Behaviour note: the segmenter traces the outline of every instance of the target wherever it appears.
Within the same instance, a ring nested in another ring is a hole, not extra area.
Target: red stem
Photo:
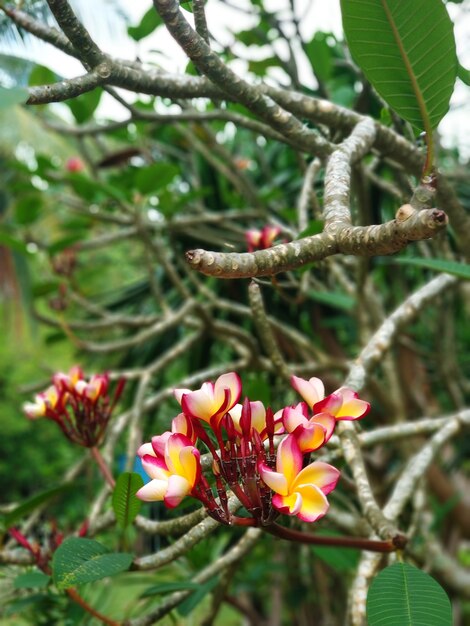
[[[66,590],[67,593],[72,600],[83,608],[87,612],[91,615],[105,624],[109,626],[120,626],[120,622],[111,619],[103,615],[97,611],[86,602],[79,594],[75,589],[71,588]]]
[[[96,446],[90,447],[90,449],[93,456],[97,464],[107,483],[114,489],[116,483],[107,464],[106,463],[99,450]]]
[[[404,548],[407,538],[402,535],[398,535],[392,539],[384,541],[353,537],[344,537],[322,536],[304,532],[284,527],[275,523],[270,525],[263,527],[265,531],[280,538],[296,542],[307,544],[334,546],[340,546],[346,548],[353,548],[375,552],[388,553]]]

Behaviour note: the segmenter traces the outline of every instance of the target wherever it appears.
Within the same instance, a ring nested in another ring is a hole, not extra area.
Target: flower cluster
[[[163,501],[170,508],[177,506],[185,496],[190,495],[201,501],[211,517],[225,524],[270,525],[280,513],[295,516],[302,520],[312,522],[323,516],[328,508],[327,494],[334,489],[339,477],[339,470],[321,460],[305,464],[305,456],[323,446],[330,439],[338,420],[354,420],[365,416],[371,407],[350,389],[341,388],[326,397],[323,384],[317,377],[306,380],[293,376],[292,385],[303,399],[299,404],[284,407],[275,413],[258,401],[244,400],[243,404],[239,404],[242,391],[241,380],[236,372],[221,375],[214,383],[205,382],[199,390],[175,389],[174,394],[183,411],[172,420],[171,430],[152,438],[151,442],[143,444],[138,451],[144,468],[151,480],[136,493],[144,501]],[[227,489],[234,493],[249,513],[250,518],[237,518],[229,512]],[[199,440],[212,455],[212,480],[208,480],[202,469],[200,451],[196,446]],[[279,436],[283,436],[276,450],[275,438]]]
[[[281,233],[281,229],[278,226],[266,225],[260,230],[253,229],[246,231],[245,236],[249,253],[257,250],[261,250],[271,248],[277,236]]]
[[[100,444],[110,418],[112,411],[122,392],[125,381],[121,379],[117,385],[112,398],[108,395],[109,387],[109,374],[97,374],[86,380],[81,369],[77,366],[72,368],[68,374],[58,373],[53,376],[52,383],[45,391],[36,395],[33,402],[28,402],[23,405],[23,410],[30,419],[44,417],[55,421],[69,440],[85,447],[93,447]]]

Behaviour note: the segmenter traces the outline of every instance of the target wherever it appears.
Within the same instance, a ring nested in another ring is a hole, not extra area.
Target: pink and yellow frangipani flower
[[[363,400],[359,399],[358,394],[351,389],[344,387],[340,388],[328,396],[324,396],[324,386],[321,380],[314,377],[307,380],[292,375],[291,383],[294,388],[303,398],[315,414],[324,413],[329,413],[334,416],[337,420],[355,420],[363,417],[370,411],[370,404]]]
[[[106,394],[109,383],[109,376],[106,374],[98,374],[92,376],[88,383],[86,380],[82,379],[77,380],[74,385],[74,389],[78,394],[86,397],[92,401],[96,401],[100,395]]]
[[[144,455],[149,454],[155,456],[164,456],[165,452],[165,447],[168,440],[173,434],[180,434],[185,436],[190,440],[192,444],[195,444],[197,437],[193,426],[190,419],[182,413],[181,413],[172,420],[171,431],[167,431],[157,436],[152,437],[151,442],[148,442],[141,445],[137,452],[141,459]]]
[[[276,472],[263,463],[259,463],[258,470],[263,482],[276,493],[272,498],[272,504],[280,513],[295,516],[306,522],[313,522],[324,516],[329,507],[326,495],[334,489],[339,478],[340,472],[329,464],[319,461],[314,462],[302,469],[303,455],[294,436],[289,434],[279,445],[276,460]]]
[[[202,387],[198,390],[194,391],[187,389],[175,389],[174,394],[178,402],[181,404],[183,411],[187,416],[200,419],[210,424],[214,427],[217,427],[223,415],[231,409],[239,400],[241,393],[241,379],[237,373],[233,372],[220,376],[214,383],[210,382],[203,383]]]
[[[70,369],[68,374],[61,372],[56,373],[53,377],[53,383],[59,390],[62,389],[70,391],[74,390],[76,385],[79,381],[83,380],[83,373],[82,369],[78,366],[74,366]]]
[[[326,413],[315,415],[309,419],[307,405],[304,403],[300,403],[295,408],[294,406],[286,407],[283,411],[283,421],[287,432],[294,434],[300,449],[303,454],[315,451],[325,444],[331,436],[334,430],[336,422],[335,418],[331,415]]]
[[[41,393],[36,395],[34,402],[27,402],[23,404],[23,409],[28,418],[34,419],[46,416],[49,409],[54,410],[57,406],[60,400],[60,396],[55,386],[53,385]]]
[[[324,399],[325,395],[325,390],[323,382],[319,378],[313,377],[308,380],[306,380],[296,376],[291,376],[291,385],[302,397],[309,407],[312,408],[315,404]]]
[[[164,447],[164,455],[158,455],[152,447],[152,453],[146,453],[149,449],[146,443],[139,450],[143,467],[151,479],[148,483],[138,490],[136,496],[145,501],[162,501],[170,508],[176,507],[184,497],[190,494],[201,478],[200,453],[194,446],[189,438],[179,433],[172,433],[167,437]]]

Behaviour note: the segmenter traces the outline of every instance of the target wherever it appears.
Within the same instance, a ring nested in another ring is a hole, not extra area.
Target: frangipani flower
[[[84,377],[82,369],[78,366],[73,366],[70,370],[68,374],[61,372],[56,373],[53,377],[53,382],[58,390],[65,389],[69,391],[73,391],[76,385],[79,381],[83,381]]]
[[[100,374],[96,375],[93,375],[88,383],[82,379],[78,380],[74,385],[75,391],[79,394],[86,397],[92,401],[96,401],[100,395],[106,394],[109,382],[108,376]]]
[[[180,434],[185,436],[190,440],[192,444],[195,444],[197,437],[193,426],[190,419],[181,413],[172,420],[171,431],[167,431],[157,436],[152,437],[151,442],[142,444],[136,453],[142,458],[145,455],[149,454],[155,456],[164,456],[165,452],[165,447],[168,440],[173,434]]]
[[[289,515],[295,516],[304,521],[313,522],[324,516],[329,507],[326,495],[334,489],[339,478],[340,472],[332,466],[326,463],[318,461],[312,463],[302,469],[303,455],[293,435],[289,435],[279,444],[276,460],[276,472],[263,463],[259,463],[258,470],[263,482],[276,493],[272,498],[272,504],[279,512]]]
[[[232,409],[239,399],[241,394],[241,381],[239,375],[233,372],[220,376],[214,383],[210,382],[203,383],[202,387],[198,390],[194,391],[187,389],[175,389],[174,394],[178,402],[181,404],[183,411],[187,416],[200,419],[210,424],[213,428],[217,428],[223,415]]]
[[[148,447],[142,446],[139,450],[142,460],[143,468],[152,480],[137,491],[136,496],[145,501],[163,501],[170,508],[176,507],[186,495],[190,495],[199,482],[201,475],[200,454],[188,437],[178,433],[173,433],[167,437],[162,456],[153,449],[153,454],[148,453]]]
[[[326,397],[324,394],[324,385],[320,379],[313,377],[307,380],[292,375],[291,383],[294,388],[303,398],[315,414],[320,413],[329,413],[334,416],[337,420],[355,420],[363,417],[370,411],[370,404],[358,398],[358,394],[351,389],[345,387],[341,387],[333,393]]]
[[[302,402],[295,406],[286,407],[283,411],[283,421],[286,429],[289,433],[293,433],[296,439],[302,453],[308,453],[316,450],[326,443],[333,433],[336,422],[334,417],[327,413],[323,413],[315,415],[309,419],[307,405]]]
[[[34,419],[46,416],[48,409],[54,410],[58,404],[60,397],[56,387],[53,385],[41,393],[36,395],[34,402],[25,402],[23,405],[23,409],[28,418]]]

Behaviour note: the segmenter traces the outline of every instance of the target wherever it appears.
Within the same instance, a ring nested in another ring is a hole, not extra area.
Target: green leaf
[[[192,0],[180,0],[180,4],[179,2],[181,8],[191,13],[193,13],[193,5]]]
[[[180,581],[178,582],[172,582],[162,583],[152,586],[148,588],[142,593],[140,597],[143,598],[167,593],[176,591],[193,590],[197,590],[201,585],[187,581]]]
[[[15,578],[13,582],[13,586],[15,589],[34,588],[39,588],[39,589],[47,587],[51,579],[51,577],[47,575],[40,571],[31,571],[21,574]]]
[[[103,92],[103,91],[100,87],[64,102],[70,109],[77,122],[81,124],[90,119],[98,106]]]
[[[202,585],[180,604],[177,609],[178,614],[183,617],[187,617],[201,601],[213,588],[217,586],[218,582],[218,578],[214,577]]]
[[[144,14],[138,26],[134,27],[129,27],[127,31],[130,37],[132,37],[135,41],[139,41],[144,38],[151,34],[155,29],[163,23],[161,18],[153,6]]]
[[[22,225],[28,225],[34,222],[39,216],[43,202],[41,194],[37,193],[32,193],[20,196],[15,204],[15,218],[18,223]]]
[[[126,571],[132,563],[133,555],[128,553],[111,553],[101,544],[93,540],[75,537],[70,537],[61,544],[54,554],[52,565],[54,582],[60,590],[94,581]]]
[[[315,75],[319,81],[326,82],[331,76],[333,69],[333,54],[331,49],[327,42],[328,38],[332,36],[322,32],[317,32],[309,43],[306,44],[305,51],[314,71]]]
[[[395,563],[382,571],[372,582],[367,599],[367,614],[368,626],[452,626],[452,613],[450,601],[442,587],[429,575],[406,563]]]
[[[300,232],[297,239],[301,239],[310,236],[318,234],[322,232],[324,227],[324,222],[321,220],[311,220],[307,228]]]
[[[51,84],[57,82],[63,78],[61,77],[47,67],[43,65],[35,65],[32,70],[29,76],[28,83],[31,86],[38,86],[47,84]]]
[[[162,162],[158,162],[146,167],[140,168],[136,174],[135,179],[135,184],[137,188],[142,194],[146,194],[154,192],[166,186],[172,181],[179,171],[178,167],[174,164]]]
[[[3,87],[0,87],[0,110],[5,109],[20,104],[24,103],[28,100],[29,96],[28,90],[24,88],[18,87],[7,89]]]
[[[376,90],[397,113],[416,127],[428,131],[435,128],[448,110],[457,72],[457,61],[452,23],[442,0],[341,0],[343,26],[352,56]]]
[[[267,69],[271,67],[279,67],[280,63],[277,57],[271,56],[273,57],[268,57],[264,59],[258,60],[249,60],[248,65],[248,70],[253,73],[259,75],[264,75]]]
[[[360,551],[355,549],[344,549],[340,547],[316,545],[312,545],[311,548],[313,553],[322,560],[335,571],[343,573],[350,572],[356,568],[360,557]],[[342,535],[334,531],[322,530],[323,531],[317,531],[318,536],[333,537],[337,537]]]
[[[144,483],[142,478],[138,473],[124,472],[118,478],[113,492],[112,503],[118,525],[122,528],[125,528],[133,522],[140,510],[142,502],[135,495],[138,489],[142,487]]]
[[[0,226],[0,244],[9,248],[17,252],[24,254],[29,254],[27,246],[23,241],[11,235],[7,232]]]
[[[344,311],[349,311],[355,307],[355,299],[341,292],[325,291],[316,291],[310,290],[307,294],[309,298],[313,300]]]
[[[4,528],[7,529],[13,526],[20,520],[46,502],[47,502],[56,496],[68,491],[74,487],[73,483],[68,483],[39,493],[26,500],[20,505],[16,507],[7,513],[1,516],[0,520]]]
[[[449,261],[440,259],[432,259],[414,258],[402,257],[393,260],[394,263],[426,268],[435,271],[447,273],[468,280],[470,279],[470,265],[462,262]]]

